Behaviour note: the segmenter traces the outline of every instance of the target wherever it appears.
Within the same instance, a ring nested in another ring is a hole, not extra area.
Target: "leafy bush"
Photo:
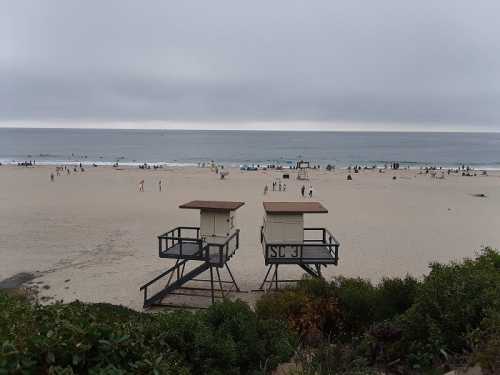
[[[288,359],[294,351],[293,343],[284,323],[258,319],[246,304],[239,302],[224,302],[213,306],[206,311],[193,313],[186,311],[167,312],[155,314],[143,314],[122,307],[105,304],[59,303],[47,306],[31,305],[22,299],[0,294],[0,373],[26,373],[67,374],[78,373],[101,374],[238,374],[255,373],[266,367],[271,368]]]
[[[329,375],[333,374],[344,375],[375,375],[379,373],[369,366],[366,360],[353,351],[353,347],[335,343],[324,342],[313,350],[301,352],[299,359],[300,364],[299,369],[291,373],[294,375]]]
[[[433,361],[451,354],[461,353],[465,350],[472,350],[467,339],[471,331],[479,327],[490,311],[500,311],[500,254],[488,248],[483,250],[479,256],[472,260],[468,258],[461,263],[452,263],[448,265],[438,264],[432,264],[430,273],[424,280],[416,296],[415,303],[401,318],[401,322],[403,333],[402,341],[405,351],[413,352],[415,356],[412,360],[420,365],[431,365]]]
[[[352,336],[362,334],[375,322],[382,321],[403,313],[412,305],[419,284],[417,280],[408,276],[406,278],[383,279],[378,285],[374,286],[369,281],[358,278],[351,278],[339,277],[330,282],[319,279],[306,278],[300,281],[296,287],[284,289],[280,291],[265,295],[256,303],[256,311],[259,316],[269,319],[286,319],[291,330],[297,333],[302,337],[307,337],[319,332],[325,337],[345,338],[349,340]]]
[[[466,360],[472,352],[471,358],[493,372],[498,370],[500,332],[500,252],[485,247],[475,258],[445,265],[436,263],[430,265],[430,273],[421,282],[411,277],[384,279],[376,285],[359,278],[337,278],[330,282],[305,279],[294,288],[289,288],[264,297],[257,304],[257,316],[286,320],[292,330],[307,338],[307,331],[319,330],[322,341],[307,357],[307,363],[321,373],[321,368],[333,369],[333,361],[339,374],[343,372],[343,364],[359,361],[390,371],[409,373],[429,372],[430,368]],[[331,353],[339,351],[350,356]]]
[[[472,363],[479,363],[484,370],[488,371],[492,374],[496,374],[500,373],[500,311],[494,311],[481,322],[480,327],[472,332],[470,336],[473,351],[471,358]]]
[[[414,278],[410,276],[406,276],[405,278],[385,278],[377,285],[376,292],[376,304],[374,314],[374,321],[381,321],[392,318],[405,312],[411,307],[415,300],[420,283]]]
[[[342,309],[343,317],[343,332],[348,336],[355,334],[359,334],[369,327],[374,320],[375,312],[377,305],[377,290],[369,281],[358,278],[344,278],[340,277],[335,280],[331,284],[334,289]]]
[[[295,287],[264,295],[257,303],[255,314],[246,303],[226,301],[199,312],[180,311],[145,314],[109,304],[58,303],[47,306],[32,305],[22,298],[0,293],[0,373],[85,374],[253,374],[264,373],[290,358],[297,344],[289,329],[306,344],[299,356],[301,374],[369,374],[380,368],[387,373],[438,373],[455,360],[469,360],[494,373],[499,372],[500,344],[500,253],[486,247],[476,258],[446,265],[433,263],[429,274],[421,282],[411,277],[384,279],[376,285],[362,279],[339,277],[331,281],[304,279]],[[432,366],[440,369],[433,372]]]
[[[257,315],[263,319],[283,320],[287,322],[290,330],[309,343],[319,340],[322,333],[334,331],[337,326],[340,316],[337,299],[331,293],[328,288],[323,287],[328,284],[321,280],[303,280],[296,289],[288,288],[276,293],[271,293],[263,296],[256,302],[256,309]]]

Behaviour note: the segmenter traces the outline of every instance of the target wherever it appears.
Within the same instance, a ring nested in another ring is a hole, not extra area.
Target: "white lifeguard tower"
[[[310,163],[308,162],[302,161],[298,161],[296,167],[298,171],[297,178],[299,180],[309,180],[309,176],[308,171],[310,168]]]
[[[179,208],[190,209],[200,209],[200,237],[205,240],[214,243],[222,243],[232,234],[236,231],[235,226],[235,211],[245,203],[241,202],[215,201],[202,201],[196,200],[179,206]]]
[[[191,227],[183,226],[177,227],[159,236],[159,258],[177,259],[175,265],[141,287],[140,291],[144,291],[144,307],[159,306],[177,307],[171,304],[166,304],[162,301],[169,295],[204,296],[199,294],[192,294],[185,292],[191,290],[198,291],[209,290],[213,304],[216,298],[222,298],[235,287],[236,292],[240,290],[227,263],[239,247],[239,230],[235,226],[235,211],[242,206],[244,202],[220,201],[210,201],[196,200],[178,206],[179,208],[200,210],[200,227]],[[210,288],[196,288],[184,286],[188,281],[210,282]],[[225,268],[230,276],[231,281],[222,281],[219,268]],[[186,264],[190,261],[203,262],[185,274]],[[210,280],[203,280],[194,278],[208,270],[210,271]],[[148,293],[148,288],[156,288],[156,292]],[[232,284],[229,289],[223,288],[223,284]],[[214,281],[218,281],[219,289],[214,288]],[[217,280],[214,280],[214,268],[216,272]],[[215,292],[221,292],[216,297]]]
[[[333,235],[327,229],[318,227],[308,228],[304,227],[304,214],[311,214],[328,213],[327,209],[318,202],[263,202],[265,214],[261,231],[261,239],[266,267],[269,266],[265,277],[258,290],[264,290],[265,283],[269,284],[267,290],[272,289],[273,283],[277,289],[279,283],[295,281],[297,280],[278,280],[278,265],[298,265],[310,275],[318,278],[322,277],[320,268],[329,264],[337,265],[339,244]],[[274,275],[268,280],[272,268],[274,268]]]

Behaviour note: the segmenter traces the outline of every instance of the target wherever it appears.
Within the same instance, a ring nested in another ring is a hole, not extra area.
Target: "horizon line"
[[[354,122],[298,121],[286,121],[282,122],[276,121],[232,122],[189,122],[147,121],[142,122],[134,121],[116,121],[110,122],[88,121],[67,121],[56,120],[52,121],[0,121],[0,129],[57,129],[122,130],[177,130],[210,131],[248,131],[287,132],[388,132],[411,133],[500,133],[500,129],[492,129],[485,127],[475,129],[449,124],[445,126],[434,123],[408,124],[402,127],[400,123],[384,123],[376,122],[366,123]]]
[[[133,131],[192,131],[215,132],[288,132],[305,133],[309,132],[314,133],[426,133],[441,134],[445,133],[454,134],[499,134],[500,130],[419,130],[413,129],[409,130],[399,129],[401,130],[383,129],[241,129],[229,128],[225,129],[221,128],[143,128],[125,128],[89,127],[21,127],[7,126],[5,127],[0,125],[0,129],[44,130],[100,130]]]

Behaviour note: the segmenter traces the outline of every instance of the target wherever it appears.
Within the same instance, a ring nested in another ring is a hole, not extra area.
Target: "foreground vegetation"
[[[365,280],[339,277],[330,282],[318,280],[305,280],[296,287],[261,298],[256,307],[258,317],[268,319],[287,317],[289,329],[300,336],[307,346],[302,352],[302,374],[331,374],[372,373],[378,369],[390,373],[432,373],[438,374],[458,365],[479,363],[486,372],[500,373],[500,253],[487,247],[475,259],[447,265],[431,264],[430,274],[420,281],[410,277],[385,279],[375,286]]]
[[[306,279],[294,287],[264,296],[258,301],[254,312],[242,301],[218,303],[205,311],[195,312],[180,311],[146,314],[107,304],[59,303],[46,306],[29,303],[26,299],[0,293],[0,373],[39,374],[150,374],[264,374],[293,357],[298,363],[296,374],[370,374],[379,371],[396,374],[419,373],[441,373],[456,365],[478,362],[486,372],[500,373],[500,252],[485,248],[475,259],[447,265],[432,264],[429,275],[420,281],[411,277],[386,279],[375,285],[366,280],[340,277],[330,282]]]
[[[206,311],[194,312],[179,311],[170,313],[148,314],[140,313],[121,307],[105,304],[84,304],[78,302],[45,306],[32,305],[19,298],[0,294],[0,373],[57,374],[87,373],[92,374],[220,374],[263,373],[289,358],[293,352],[293,342],[284,323],[274,320],[262,320],[243,302],[226,302],[215,305]]]

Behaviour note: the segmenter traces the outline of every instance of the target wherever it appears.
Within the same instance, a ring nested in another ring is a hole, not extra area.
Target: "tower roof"
[[[290,214],[297,213],[295,214],[312,213],[327,213],[328,211],[321,203],[317,202],[263,202],[264,209],[266,213],[277,214]]]
[[[198,200],[194,200],[183,204],[179,206],[179,208],[194,209],[208,210],[217,211],[232,211],[237,209],[244,205],[244,202],[224,201],[210,201]]]

